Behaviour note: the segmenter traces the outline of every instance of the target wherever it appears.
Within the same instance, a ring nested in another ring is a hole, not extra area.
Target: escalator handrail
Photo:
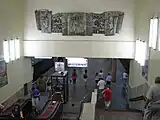
[[[55,115],[59,109],[62,103],[60,102],[59,101],[54,111],[49,115],[47,119],[52,119]],[[40,116],[40,115],[35,118],[38,120]],[[41,115],[43,113],[42,111]],[[51,102],[50,100],[49,102]]]
[[[142,96],[139,96],[132,98],[129,99],[130,102],[142,101],[146,101],[146,97],[144,95],[140,95]]]

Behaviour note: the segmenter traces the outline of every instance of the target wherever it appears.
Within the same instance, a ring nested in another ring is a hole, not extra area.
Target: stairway
[[[112,110],[114,111],[109,111],[99,110],[97,111],[96,109],[96,115],[95,120],[142,120],[142,114],[139,112],[128,111],[130,110],[126,111],[128,110],[124,111],[123,110],[121,111],[116,111]]]

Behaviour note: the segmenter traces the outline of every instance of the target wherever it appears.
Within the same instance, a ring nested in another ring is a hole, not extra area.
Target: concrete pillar
[[[116,77],[117,65],[117,59],[112,59],[111,65],[112,64],[111,72],[112,78],[112,82],[116,82]]]

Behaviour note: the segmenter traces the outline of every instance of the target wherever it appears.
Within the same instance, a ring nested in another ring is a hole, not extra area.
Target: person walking
[[[104,74],[102,70],[100,70],[99,75],[98,73],[99,79],[104,79]]]
[[[105,88],[107,89],[104,89],[103,93],[102,91],[103,94],[105,106],[105,108],[107,111],[110,106],[112,97],[112,90],[109,88]]]
[[[128,75],[126,71],[125,70],[122,76],[122,80],[123,78],[124,83],[127,83],[128,77]]]
[[[35,107],[36,107],[38,103],[40,100],[40,94],[39,90],[35,87],[33,87],[32,90],[32,106]]]
[[[98,87],[98,99],[101,99],[102,97],[102,93],[105,88],[106,84],[106,82],[102,79],[104,78],[100,78],[100,79],[97,85]]]
[[[75,68],[72,73],[72,79],[74,86],[76,83],[77,75],[76,70]]]
[[[129,104],[128,91],[128,87],[126,83],[124,83],[122,90],[122,97],[124,98],[126,105],[125,103],[126,108],[129,108]]]
[[[155,85],[152,86],[148,91],[146,97],[146,101],[144,115],[143,120],[160,120],[160,77],[156,77],[155,80]]]
[[[112,77],[110,73],[109,72],[106,78],[106,82],[108,87],[110,88],[111,83],[112,81]]]
[[[87,84],[88,76],[87,71],[86,69],[85,72],[83,76],[84,81],[85,83],[85,87]]]
[[[99,81],[99,77],[97,72],[95,75],[95,81],[96,85],[97,85]]]

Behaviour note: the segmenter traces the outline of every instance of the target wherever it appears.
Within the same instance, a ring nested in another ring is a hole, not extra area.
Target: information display
[[[67,60],[68,67],[88,67],[88,60],[84,58],[66,58]]]
[[[55,71],[58,71],[56,72],[60,71],[64,71],[65,70],[64,66],[64,62],[55,62]]]

